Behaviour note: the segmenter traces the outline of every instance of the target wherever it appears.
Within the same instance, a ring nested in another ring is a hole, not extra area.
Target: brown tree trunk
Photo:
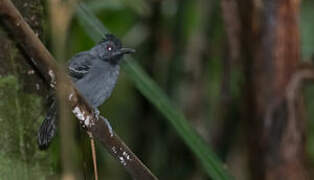
[[[27,57],[10,35],[0,19],[0,148],[0,175],[1,179],[38,179],[52,170],[46,165],[50,162],[46,159],[46,154],[38,150],[36,141],[37,139],[37,130],[43,118],[42,98],[47,92],[47,86],[30,64],[25,61]],[[39,36],[42,36],[44,16],[44,9],[43,1],[39,0],[15,0],[13,2],[20,10],[27,21]]]
[[[243,35],[245,44],[243,49],[248,53],[245,64],[246,72],[246,84],[248,104],[247,118],[249,123],[250,150],[251,149],[250,157],[253,170],[253,179],[267,179],[272,180],[285,179],[283,180],[307,179],[307,175],[304,163],[304,148],[305,144],[304,129],[305,120],[303,117],[304,110],[301,96],[291,103],[286,97],[287,91],[287,87],[294,73],[300,60],[300,46],[298,21],[299,13],[299,1],[291,0],[272,0],[252,1],[240,0],[241,12],[246,12],[242,15],[243,25]]]

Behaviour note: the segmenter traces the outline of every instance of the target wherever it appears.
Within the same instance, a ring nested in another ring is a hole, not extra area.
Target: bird
[[[120,40],[112,34],[106,34],[104,38],[92,48],[90,50],[81,52],[75,55],[69,60],[68,67],[68,73],[78,90],[96,112],[99,113],[98,107],[104,103],[111,95],[119,76],[120,65],[123,55],[133,53],[136,51],[130,48],[123,48]],[[50,99],[48,111],[45,118],[38,131],[37,138],[39,149],[44,150],[48,148],[52,140],[56,134],[58,114],[58,108],[55,94]]]

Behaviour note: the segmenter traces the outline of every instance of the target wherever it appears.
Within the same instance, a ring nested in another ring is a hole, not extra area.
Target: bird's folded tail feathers
[[[47,114],[40,128],[39,128],[37,137],[39,149],[44,150],[48,148],[50,144],[56,133],[56,124],[57,112],[57,108],[56,101],[53,101],[50,106]]]

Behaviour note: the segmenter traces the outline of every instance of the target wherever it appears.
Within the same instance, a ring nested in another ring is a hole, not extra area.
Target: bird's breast
[[[114,88],[119,75],[119,65],[113,66],[109,64],[105,65],[101,64],[99,65],[94,67],[90,69],[90,72],[83,78],[76,83],[78,89],[86,99],[93,107],[97,107],[101,105],[106,100],[110,97]]]

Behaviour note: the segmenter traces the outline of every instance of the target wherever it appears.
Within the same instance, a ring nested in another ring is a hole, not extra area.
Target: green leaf
[[[228,173],[223,166],[223,164],[209,147],[191,126],[181,111],[175,106],[171,103],[169,99],[159,86],[155,83],[132,57],[127,56],[123,64],[122,63],[122,68],[128,75],[132,80],[137,88],[159,111],[165,116],[168,121],[174,128],[180,137],[198,158],[200,160],[209,176],[214,179],[231,179],[231,177]],[[82,26],[86,31],[91,38],[96,42],[100,40],[108,31],[92,12],[87,8],[87,6],[81,3],[77,10],[77,16],[79,21]]]

